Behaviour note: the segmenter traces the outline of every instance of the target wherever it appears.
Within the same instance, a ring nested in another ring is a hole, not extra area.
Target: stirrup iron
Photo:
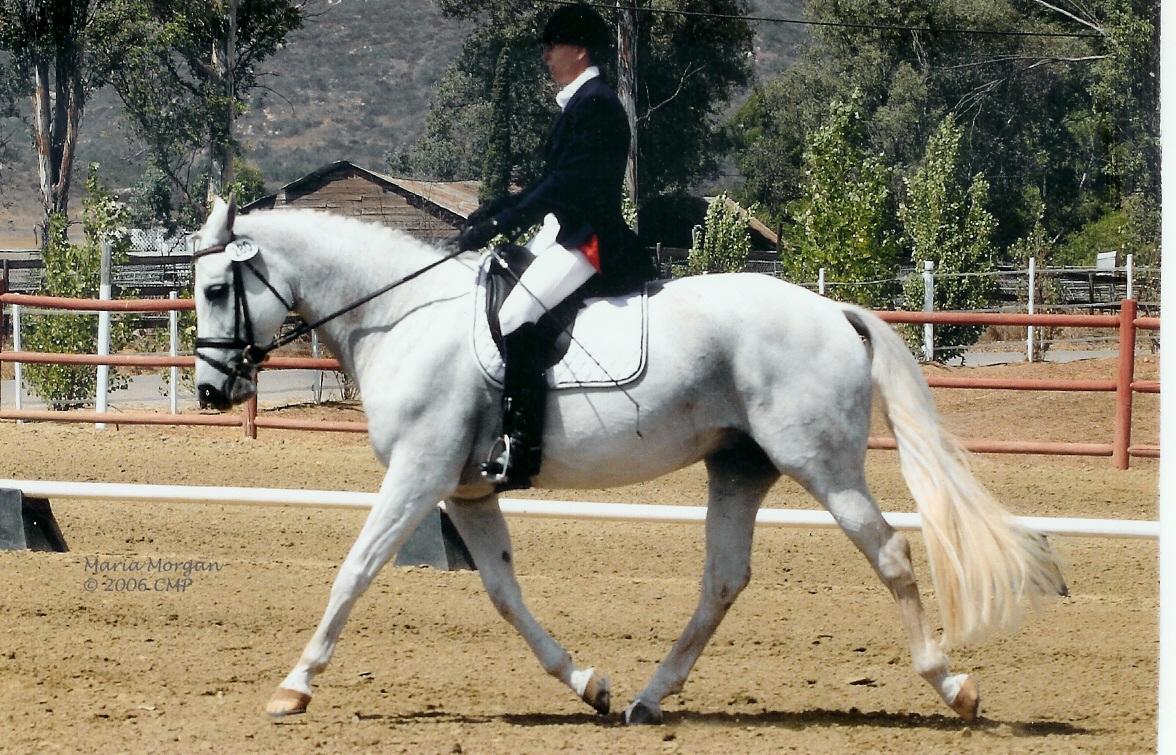
[[[512,462],[512,438],[508,435],[500,435],[495,441],[491,448],[486,461],[481,464],[481,473],[483,479],[497,486],[509,481],[508,472]]]

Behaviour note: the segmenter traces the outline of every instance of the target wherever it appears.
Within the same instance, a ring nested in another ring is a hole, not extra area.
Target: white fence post
[[[312,386],[313,400],[315,404],[321,403],[324,380],[324,372],[319,370]],[[319,358],[320,354],[320,345],[317,331],[311,331],[311,354],[313,358]]]
[[[1028,261],[1028,280],[1027,313],[1031,315],[1034,314],[1035,306],[1036,270],[1035,261],[1035,257],[1030,257]],[[1027,327],[1027,361],[1031,363],[1034,362],[1035,350],[1034,348],[1035,328],[1032,324]]]
[[[168,314],[169,330],[169,355],[173,357],[178,356],[179,350],[178,310],[170,310]],[[169,398],[170,414],[178,414],[178,398],[179,370],[178,366],[171,366],[169,373]],[[178,292],[172,290],[169,294],[169,300],[174,301],[178,300]]]
[[[934,262],[927,259],[924,263],[923,281],[924,285],[924,312],[934,312],[934,282],[933,278]],[[923,329],[923,357],[926,362],[934,362],[934,327],[932,323],[925,323]]]
[[[825,283],[826,267],[820,267],[818,273],[818,293],[823,296],[825,295],[826,281]]]
[[[1134,265],[1133,254],[1126,254],[1126,294],[1125,298],[1130,299],[1134,299]]]
[[[22,305],[13,304],[11,308],[13,332],[13,349],[18,352],[22,351],[21,318]],[[23,408],[23,364],[15,361],[14,365],[15,403],[15,409],[19,411]]]
[[[112,245],[107,239],[100,243],[100,268],[99,299],[105,301],[111,300],[111,263]],[[97,379],[95,408],[98,413],[106,413],[109,384],[109,365],[98,365],[97,370]],[[98,316],[98,336],[97,353],[101,356],[109,355],[110,349],[111,311],[99,311]],[[96,429],[105,429],[107,424],[100,422],[95,424]]]

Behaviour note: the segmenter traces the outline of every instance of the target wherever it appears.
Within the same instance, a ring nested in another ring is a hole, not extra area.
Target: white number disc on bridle
[[[225,250],[230,259],[237,262],[247,261],[257,255],[259,251],[258,247],[249,239],[240,238],[233,241],[226,246]]]

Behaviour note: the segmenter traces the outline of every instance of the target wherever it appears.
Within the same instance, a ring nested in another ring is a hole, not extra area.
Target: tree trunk
[[[618,0],[617,5],[621,12],[618,27],[618,95],[627,115],[630,131],[630,142],[629,157],[626,175],[626,184],[630,198],[634,205],[639,207],[637,160],[637,116],[636,63],[636,15],[635,0]]]
[[[56,213],[67,214],[73,164],[85,100],[80,64],[82,53],[80,42],[60,47],[52,58],[41,55],[33,63],[33,135],[38,164],[39,182],[43,212],[41,236],[44,243],[49,217]]]
[[[213,198],[222,194],[235,178],[235,169],[233,149],[233,137],[236,101],[235,92],[235,71],[237,20],[239,0],[228,0],[226,36],[215,44],[212,53],[212,67],[217,78],[217,83],[224,100],[224,105],[219,122],[210,123],[210,142],[209,146],[210,160],[208,200],[210,204]]]

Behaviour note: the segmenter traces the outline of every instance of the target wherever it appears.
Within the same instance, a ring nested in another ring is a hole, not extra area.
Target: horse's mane
[[[259,231],[263,233],[270,228],[280,229],[283,233],[292,234],[305,238],[326,237],[332,245],[345,246],[349,248],[395,248],[399,251],[419,251],[438,256],[443,252],[436,246],[423,241],[402,230],[392,228],[381,224],[309,208],[282,208],[255,212],[241,216],[235,225],[237,229]]]

